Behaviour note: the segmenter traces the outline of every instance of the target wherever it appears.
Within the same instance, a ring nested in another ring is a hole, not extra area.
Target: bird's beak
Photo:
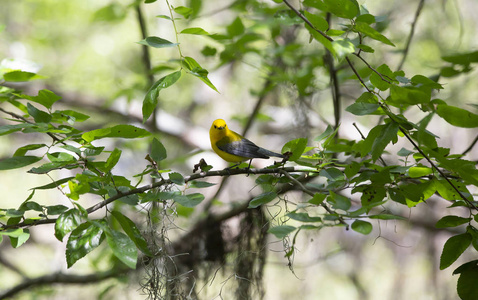
[[[225,126],[221,126],[217,127],[217,129],[221,130],[225,129]]]

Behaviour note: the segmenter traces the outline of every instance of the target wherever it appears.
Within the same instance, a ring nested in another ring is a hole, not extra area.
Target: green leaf
[[[31,96],[22,94],[17,96],[37,103],[42,105],[47,108],[50,109],[55,102],[61,99],[61,97],[57,95],[53,92],[49,90],[45,89],[39,91],[37,96]]]
[[[31,169],[27,171],[27,173],[38,174],[46,174],[53,170],[62,169],[64,168],[67,169],[77,168],[77,163],[73,164],[66,162],[54,162],[50,163],[46,163],[38,167],[31,168]]]
[[[292,155],[290,156],[289,161],[297,161],[302,155],[307,145],[308,139],[306,138],[297,138],[299,139],[292,140],[286,143],[283,147],[281,153],[290,152],[292,152]]]
[[[122,151],[116,148],[115,148],[110,155],[107,160],[105,164],[105,171],[108,172],[112,170],[113,168],[118,162],[122,153]]]
[[[268,231],[268,233],[270,233],[277,237],[278,239],[282,239],[289,235],[291,233],[296,230],[296,227],[287,225],[281,225],[279,226],[271,227]]]
[[[174,183],[178,185],[182,185],[185,184],[185,180],[183,176],[179,173],[175,172],[173,172],[169,174],[169,179]]]
[[[90,191],[90,186],[87,180],[82,180],[82,179],[80,174],[77,174],[76,179],[68,181],[68,186],[70,191],[71,192],[66,195],[69,197],[74,200],[78,200],[80,195],[87,193]],[[77,179],[80,178],[80,180]]]
[[[334,209],[338,209],[345,210],[345,211],[349,210],[351,206],[351,202],[349,198],[335,193],[332,191],[330,191],[330,195],[327,198],[327,202],[329,202],[332,206]]]
[[[364,22],[357,22],[354,28],[359,32],[360,32],[373,39],[381,42],[388,45],[392,46],[396,46],[387,38],[376,30],[374,29],[368,24]]]
[[[227,32],[230,37],[234,37],[242,34],[245,32],[245,28],[240,18],[241,17],[236,17],[236,18],[231,24],[226,27]]]
[[[31,124],[26,123],[22,124],[6,125],[0,126],[0,136],[9,134],[15,132],[19,131],[25,128],[34,127],[35,125],[36,124]]]
[[[178,43],[173,43],[167,40],[154,36],[150,36],[136,43],[140,44],[156,48],[162,48],[173,47],[179,45]]]
[[[476,300],[478,293],[478,286],[476,283],[478,276],[478,268],[475,262],[475,267],[467,269],[461,273],[457,283],[457,292],[461,300]]]
[[[443,56],[442,58],[443,60],[454,64],[465,65],[469,65],[472,63],[478,63],[478,51],[473,51],[475,52],[464,53],[447,56]]]
[[[129,237],[142,252],[149,256],[153,256],[149,249],[147,241],[144,238],[134,222],[127,217],[121,213],[117,211],[112,211],[111,213],[118,221],[125,232]]]
[[[48,206],[46,207],[48,216],[49,215],[59,215],[68,210],[68,207],[67,207],[63,205],[54,205],[52,206]]]
[[[309,11],[304,11],[304,14],[307,19],[313,24],[316,29],[326,32],[329,28],[329,25],[325,18],[324,18],[318,14],[314,14],[307,12]]]
[[[21,209],[26,210],[32,210],[36,211],[43,212],[43,207],[39,204],[33,201],[26,201],[28,202],[24,202],[21,206]]]
[[[352,223],[351,228],[357,232],[361,233],[365,235],[369,234],[372,230],[373,228],[372,224],[366,221],[358,220],[356,220]]]
[[[305,24],[306,29],[307,29],[312,37],[320,43],[328,50],[329,50],[334,57],[336,57],[335,49],[334,48],[331,41],[327,38],[318,32],[307,24]]]
[[[217,53],[217,49],[209,46],[205,46],[201,51],[201,54],[204,56],[213,56]]]
[[[171,21],[172,20],[170,16],[164,15],[158,15],[155,17],[165,19]],[[157,0],[153,0],[155,1]]]
[[[11,229],[1,230],[0,232],[0,236],[4,236],[3,235],[11,237],[17,238],[23,235],[24,234],[23,229],[19,228],[15,229]]]
[[[193,194],[183,195],[173,195],[173,200],[183,206],[188,207],[194,207],[201,203],[204,199],[205,198],[203,194],[197,193],[191,193]]]
[[[116,126],[99,129],[93,130],[82,134],[82,137],[85,141],[90,142],[100,139],[105,138],[140,138],[145,137],[151,135],[147,130],[130,125],[116,125]]]
[[[434,80],[425,76],[421,75],[415,75],[410,80],[412,84],[419,87],[423,86],[428,87],[432,89],[438,89],[436,90],[443,89],[443,86]]]
[[[193,10],[191,8],[182,6],[177,6],[179,7],[175,7],[174,10],[175,12],[181,15],[185,18],[188,19],[193,12]]]
[[[454,126],[468,128],[473,128],[478,127],[478,114],[475,114],[467,110],[453,106],[448,105],[444,103],[437,105],[436,111],[438,115],[448,122],[450,124]]]
[[[118,22],[122,20],[126,17],[126,7],[123,6],[116,2],[112,2],[96,11],[92,17],[92,21],[95,22],[100,22],[98,21],[107,22]]]
[[[216,185],[215,183],[212,183],[204,181],[199,181],[195,180],[190,182],[189,183],[189,187],[192,188],[205,188],[210,187]]]
[[[26,211],[13,209],[8,209],[5,211],[6,215],[7,216],[12,218],[19,217],[23,217],[23,216],[25,212]]]
[[[39,149],[48,145],[44,144],[31,144],[29,145],[28,145],[18,148],[15,152],[13,156],[24,156],[28,151],[33,150]]]
[[[431,98],[431,88],[419,88],[411,86],[401,87],[396,85],[392,85],[390,89],[390,98],[394,102],[390,104],[397,106],[405,104],[411,105],[429,103]]]
[[[308,203],[310,203],[316,205],[321,205],[325,199],[327,194],[315,193],[313,197],[309,200],[308,199]]]
[[[24,244],[28,239],[29,239],[30,235],[29,229],[20,229],[21,231],[21,233],[16,236],[10,236],[10,241],[13,248],[17,248]]]
[[[351,163],[347,164],[346,168],[345,166],[344,174],[350,179],[357,174],[360,170],[362,166],[363,165],[357,162],[353,161]]]
[[[464,234],[455,235],[448,239],[444,246],[440,259],[440,270],[446,269],[448,267],[458,259],[461,255],[470,245],[472,241],[472,236],[468,233],[462,233]]]
[[[148,91],[143,101],[142,111],[143,117],[143,124],[150,117],[156,107],[158,95],[161,90],[169,87],[179,80],[181,76],[181,72],[180,70],[169,74],[163,77],[154,83]]]
[[[85,256],[90,252],[100,245],[104,238],[103,230],[89,222],[87,222],[80,225],[75,229],[71,233],[67,242],[66,255],[67,264],[68,268],[74,265],[77,261]]]
[[[332,43],[332,47],[333,47],[336,54],[336,57],[340,59],[350,54],[355,52],[355,47],[353,43],[347,38],[343,39],[335,39]]]
[[[408,219],[402,216],[395,215],[389,214],[378,214],[376,215],[371,215],[367,216],[371,219],[389,220],[408,220]]]
[[[371,76],[370,77],[370,82],[377,88],[382,91],[384,91],[390,88],[390,84],[389,82],[393,80],[394,76],[392,71],[391,70],[388,65],[384,64],[383,64],[377,68],[377,72],[379,72],[382,76],[381,78],[376,72],[372,72]]]
[[[62,241],[64,237],[73,230],[78,227],[82,221],[81,212],[77,209],[70,209],[60,214],[55,223],[55,237],[60,241]]]
[[[414,152],[402,147],[397,153],[398,157],[399,156],[405,157],[410,155],[414,153],[416,152]]]
[[[380,105],[376,103],[375,103],[356,102],[346,108],[346,112],[347,111],[355,115],[359,115],[359,116],[372,114],[374,112],[380,107]]]
[[[75,177],[67,177],[45,185],[37,187],[31,188],[35,190],[37,189],[40,190],[56,188],[62,184],[65,183],[74,178]]]
[[[83,122],[89,119],[90,117],[88,115],[71,110],[58,110],[53,113],[53,115],[54,115],[58,114],[64,117],[66,117],[67,122],[72,125],[75,122]]]
[[[329,167],[331,168],[325,168],[320,171],[319,175],[327,178],[329,182],[336,181],[345,180],[344,173],[338,169],[334,167]]]
[[[95,147],[91,145],[87,145],[89,146],[85,149],[84,154],[87,156],[97,156],[103,153],[103,151],[105,147]]]
[[[190,71],[189,73],[198,78],[215,91],[219,93],[217,89],[208,78],[207,75],[208,75],[208,71],[207,70],[202,68],[197,61],[190,57],[185,57],[183,61],[183,65]]]
[[[287,214],[286,215],[286,216],[294,220],[302,222],[321,222],[321,218],[319,217],[312,217],[307,213],[303,213],[291,212]]]
[[[138,254],[137,249],[134,243],[128,236],[121,232],[108,228],[106,228],[110,230],[105,230],[106,238],[109,246],[112,250],[114,255],[131,269],[136,269]]]
[[[356,0],[307,0],[303,3],[308,6],[314,7],[320,10],[325,12],[329,12],[341,18],[352,19],[358,15],[360,11],[359,6]]]
[[[398,123],[392,121],[387,124],[383,125],[382,129],[380,133],[374,141],[372,145],[372,149],[371,153],[373,161],[376,161],[383,153],[386,147],[391,141],[396,142],[397,138],[397,134],[399,127]]]
[[[433,171],[431,168],[427,167],[411,167],[408,171],[409,176],[412,178],[417,178],[425,176],[433,173]]]
[[[437,227],[435,228],[442,228],[455,227],[460,225],[465,224],[471,221],[473,219],[471,218],[465,218],[457,216],[449,215],[450,216],[445,216],[438,221],[435,226]]]
[[[15,156],[15,157],[4,159],[0,161],[0,170],[7,170],[19,168],[35,163],[41,160],[42,159],[41,157],[33,156]]]
[[[334,128],[332,126],[328,125],[325,131],[313,140],[319,142],[326,138],[331,136],[332,134],[334,135],[337,133],[334,130]]]
[[[248,206],[248,208],[255,208],[262,205],[270,202],[276,198],[277,196],[277,194],[275,192],[271,191],[270,192],[266,192],[259,195],[253,198],[250,202]]]
[[[152,142],[151,151],[151,157],[155,162],[159,162],[167,158],[167,154],[166,150],[164,146],[158,139],[154,138],[153,138]]]
[[[31,72],[22,71],[18,70],[14,70],[3,74],[3,79],[8,82],[24,82],[36,79],[40,79],[44,77]]]
[[[365,52],[369,53],[373,53],[376,51],[371,47],[367,45],[361,44],[356,47],[358,48]]]
[[[198,27],[195,27],[191,28],[187,28],[181,31],[180,33],[183,34],[202,35],[209,35],[209,33],[203,29]]]

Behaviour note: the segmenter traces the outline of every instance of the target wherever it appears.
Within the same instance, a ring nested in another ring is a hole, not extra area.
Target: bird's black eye
[[[215,124],[214,127],[215,128],[217,129],[217,126]]]

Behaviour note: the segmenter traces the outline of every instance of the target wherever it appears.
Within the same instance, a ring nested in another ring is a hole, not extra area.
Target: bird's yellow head
[[[210,135],[211,137],[220,138],[226,135],[227,131],[227,126],[226,122],[222,119],[218,119],[213,122],[211,127],[210,130]]]

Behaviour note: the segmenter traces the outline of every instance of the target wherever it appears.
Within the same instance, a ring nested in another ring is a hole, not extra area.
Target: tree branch
[[[4,299],[15,296],[17,294],[27,289],[44,285],[59,284],[86,284],[97,283],[104,280],[111,278],[118,277],[128,273],[131,269],[112,269],[107,271],[101,272],[96,272],[92,274],[86,275],[77,275],[60,273],[56,273],[42,276],[25,280],[21,283],[6,291],[0,294],[0,299]]]
[[[230,176],[244,174],[276,174],[283,170],[287,172],[316,173],[319,171],[311,169],[299,169],[295,167],[277,167],[279,168],[267,169],[227,169],[215,171],[203,172],[184,177],[185,183],[201,178],[223,176]],[[149,190],[174,183],[169,179],[163,179],[163,180],[150,184],[145,185],[139,188],[133,189],[127,192],[117,194],[90,207],[86,210],[89,214],[94,212],[119,199],[134,194],[141,194]],[[33,222],[22,222],[17,224],[5,225],[0,226],[0,229],[5,229],[27,227],[38,225],[55,223],[57,219],[44,219]]]
[[[318,29],[301,13],[290,4],[287,0],[283,0],[284,3],[298,16],[308,25],[328,40],[332,42],[333,41],[335,41],[332,38],[322,31]]]
[[[408,55],[409,50],[411,43],[415,30],[416,24],[421,12],[424,5],[425,0],[420,0],[420,1],[417,8],[414,19],[412,23],[409,36],[408,36],[406,45],[403,51],[403,55],[397,69],[401,70],[404,63]]]
[[[478,141],[478,135],[477,135],[468,148],[463,151],[462,154],[462,155],[466,155],[469,151],[471,151],[474,146],[475,146]]]

